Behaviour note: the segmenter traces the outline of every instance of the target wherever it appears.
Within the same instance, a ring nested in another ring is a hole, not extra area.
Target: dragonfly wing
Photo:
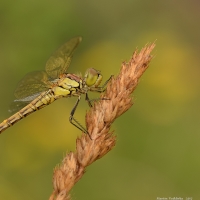
[[[83,38],[79,37],[75,37],[70,40],[63,45],[54,53],[52,55],[48,60],[45,68],[48,75],[53,79],[58,78],[60,74],[65,73],[70,64],[74,51]]]
[[[27,105],[42,93],[40,92],[35,94],[34,94],[31,96],[26,97],[22,99],[16,99],[10,104],[9,109],[8,111],[12,114],[16,113],[17,112]]]
[[[38,95],[42,92],[49,89],[47,88],[50,88],[51,84],[51,83],[47,74],[45,71],[35,71],[37,72],[33,72],[29,73],[19,82],[17,87],[14,93],[15,97],[19,100],[24,99],[28,99],[30,96],[30,100],[32,96],[35,96],[35,94],[39,94]]]
[[[12,114],[16,113],[17,112],[27,105],[29,103],[25,102],[16,102],[14,101],[10,104],[8,112]]]
[[[17,112],[21,109],[27,105],[33,100],[41,94],[42,93],[37,93],[31,96],[26,97],[22,99],[17,99],[15,100],[10,104],[9,109],[8,111],[13,114]]]
[[[16,99],[11,103],[9,110],[9,112],[13,113],[18,111],[29,103],[42,93],[41,92],[48,90],[51,86],[51,83],[47,74],[45,71],[35,71],[37,72],[32,72],[27,74],[18,84],[16,89],[14,93]]]

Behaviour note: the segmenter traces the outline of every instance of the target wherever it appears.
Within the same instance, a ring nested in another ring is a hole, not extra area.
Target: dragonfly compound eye
[[[95,87],[99,86],[99,83],[100,85],[102,79],[102,75],[99,73],[101,72],[93,68],[90,68],[86,71],[85,76],[85,82],[88,87],[92,87],[91,86]]]

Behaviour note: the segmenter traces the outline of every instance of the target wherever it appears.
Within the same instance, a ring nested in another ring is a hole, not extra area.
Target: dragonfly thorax
[[[70,96],[76,93],[81,90],[82,86],[82,79],[79,77],[73,74],[63,74],[58,81],[56,85],[58,86],[51,87],[55,95],[58,96]]]
[[[66,76],[60,79],[58,83],[59,86],[65,89],[68,89],[80,87],[81,89],[82,85],[81,82],[83,81],[77,76],[73,74],[66,74]]]
[[[84,84],[89,87],[97,87],[99,86],[101,82],[103,77],[102,76],[100,72],[100,71],[97,70],[93,68],[90,68],[86,71],[84,79]]]

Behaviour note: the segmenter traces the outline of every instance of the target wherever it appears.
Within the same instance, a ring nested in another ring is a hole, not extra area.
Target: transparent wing
[[[60,47],[48,60],[45,68],[48,75],[53,79],[58,78],[60,74],[65,73],[70,64],[74,51],[83,38],[80,37],[77,37],[73,38]]]
[[[14,100],[9,106],[9,111],[8,109],[9,113],[13,114],[17,112],[27,105],[29,105],[27,104],[31,102],[16,101]]]
[[[33,100],[41,94],[41,92],[34,94],[31,96],[26,97],[22,99],[16,99],[10,104],[9,109],[8,111],[13,114],[14,113],[15,113],[27,105]]]
[[[14,94],[17,100],[18,99],[24,99],[34,95],[35,97],[35,94],[39,94],[44,91],[49,89],[51,85],[51,83],[47,74],[45,71],[37,71],[35,72],[31,72],[29,73],[19,82],[15,91]]]
[[[47,74],[45,71],[35,71],[37,72],[33,72],[29,73],[19,82],[14,94],[16,98],[11,104],[9,110],[9,112],[13,113],[16,112],[25,106],[41,94],[41,92],[48,90],[51,86],[51,83]]]

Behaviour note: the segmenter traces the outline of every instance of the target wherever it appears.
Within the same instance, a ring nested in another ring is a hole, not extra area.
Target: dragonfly
[[[82,126],[74,117],[74,114],[79,103],[81,99],[81,95],[85,93],[85,99],[88,103],[91,108],[92,106],[92,100],[89,99],[88,94],[89,91],[101,93],[105,91],[107,84],[111,77],[101,86],[100,85],[103,77],[100,71],[93,68],[88,68],[83,78],[81,75],[66,73],[69,66],[73,56],[75,50],[83,38],[79,37],[74,37],[64,44],[54,53],[49,58],[46,63],[45,70],[43,71],[30,72],[19,82],[14,94],[16,98],[13,103],[12,108],[9,110],[16,112],[12,116],[0,123],[0,134],[2,132],[30,114],[41,109],[54,102],[55,100],[66,97],[77,97],[77,100],[70,114],[69,119],[70,123],[72,124],[83,132],[88,134],[87,129]]]

